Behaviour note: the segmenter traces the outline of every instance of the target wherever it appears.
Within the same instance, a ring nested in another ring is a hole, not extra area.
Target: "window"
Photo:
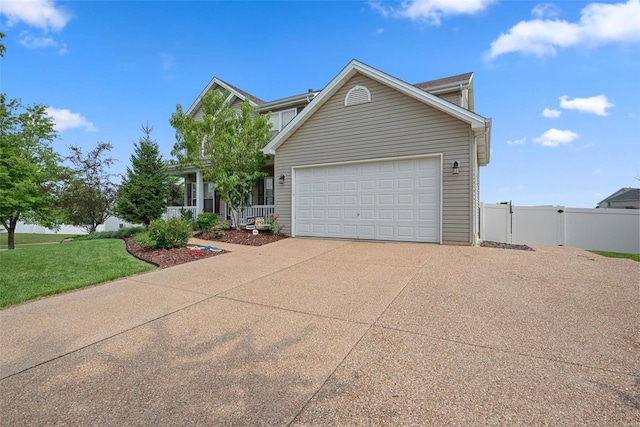
[[[272,131],[279,131],[287,125],[296,115],[296,109],[294,108],[292,109],[274,112],[271,113],[270,122],[272,125]]]
[[[263,179],[259,179],[257,183],[257,201],[257,205],[275,205],[274,194],[274,177],[266,177]]]
[[[345,106],[355,105],[363,103],[371,102],[371,95],[369,89],[361,85],[357,85],[349,90],[345,98]]]

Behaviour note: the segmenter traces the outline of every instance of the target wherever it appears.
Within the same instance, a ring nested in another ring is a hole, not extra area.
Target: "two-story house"
[[[491,121],[475,113],[473,73],[468,73],[415,84],[410,84],[353,59],[324,89],[266,102],[218,78],[213,78],[187,112],[197,119],[202,116],[200,100],[210,90],[228,91],[232,108],[246,98],[263,113],[270,112],[275,136],[263,150],[269,159],[265,169],[267,176],[255,184],[250,208],[244,209],[243,218],[277,213],[285,226],[284,232],[293,236],[301,236],[471,244],[477,240],[479,227],[478,201],[479,185],[479,167],[489,163]],[[194,212],[217,212],[222,219],[229,218],[227,207],[215,194],[213,183],[203,182],[201,170],[187,169],[181,173],[185,180],[185,208]],[[175,216],[181,207],[173,207],[168,214]]]

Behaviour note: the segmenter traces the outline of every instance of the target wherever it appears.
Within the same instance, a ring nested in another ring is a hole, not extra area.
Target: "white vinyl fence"
[[[481,239],[492,241],[517,244],[574,246],[585,249],[633,253],[640,253],[640,210],[616,209],[598,209],[566,208],[561,206],[524,207],[507,204],[492,204],[480,203]]]
[[[29,224],[22,222],[17,222],[15,233],[34,234],[69,234],[73,235],[88,234],[84,230],[79,227],[72,226],[68,225],[62,225],[57,231],[33,224]],[[6,232],[3,226],[0,226],[0,232]],[[98,231],[101,231],[102,226],[98,226]]]

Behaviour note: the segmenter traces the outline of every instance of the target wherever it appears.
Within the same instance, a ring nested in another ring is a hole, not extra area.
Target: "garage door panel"
[[[373,163],[332,166],[295,170],[296,189],[295,212],[295,234],[302,236],[321,236],[366,239],[440,242],[440,158],[388,161]]]
[[[381,205],[394,205],[394,200],[395,198],[393,194],[380,194],[378,197],[378,204]]]
[[[349,181],[344,181],[343,187],[344,191],[357,191],[358,189],[358,182],[356,181],[351,180]]]
[[[341,206],[342,202],[342,197],[339,195],[331,195],[327,197],[327,205],[332,206]]]
[[[363,220],[374,220],[374,222],[376,218],[375,214],[375,210],[368,210],[364,209],[360,211],[360,219]]]
[[[363,191],[370,190],[374,190],[375,188],[375,180],[363,180],[365,181],[360,181],[360,190],[365,190]]]
[[[342,201],[344,206],[353,206],[357,205],[358,198],[357,195],[350,195],[346,196],[343,196]]]
[[[327,184],[327,190],[330,192],[340,192],[342,189],[342,182],[340,181],[332,181]]]
[[[415,196],[413,193],[407,194],[408,193],[404,193],[402,194],[398,194],[397,200],[397,204],[400,205],[414,205],[415,203]]]
[[[363,205],[374,205],[375,203],[375,194],[362,194],[360,198],[360,204]]]

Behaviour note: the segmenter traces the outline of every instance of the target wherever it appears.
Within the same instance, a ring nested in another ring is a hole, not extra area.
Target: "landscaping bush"
[[[231,228],[227,222],[218,222],[207,231],[202,233],[205,239],[219,239],[225,236],[225,231]]]
[[[85,235],[80,235],[73,238],[73,240],[92,240],[101,239],[122,238],[131,237],[138,233],[146,229],[143,227],[128,227],[112,231],[95,232]]]
[[[191,235],[192,234],[191,225],[180,219],[176,218],[172,218],[166,221],[161,219],[152,221],[149,227],[149,238],[155,242],[154,247],[157,248],[168,249],[186,246]]]
[[[181,220],[193,227],[194,221],[193,213],[190,209],[181,208],[180,210]]]
[[[197,216],[196,222],[195,229],[201,233],[204,234],[209,232],[216,226],[218,222],[218,218],[216,213],[202,213]]]
[[[270,214],[268,218],[268,223],[270,227],[271,233],[274,235],[281,235],[282,231],[285,226],[285,224],[278,223],[278,221],[279,215]]]

